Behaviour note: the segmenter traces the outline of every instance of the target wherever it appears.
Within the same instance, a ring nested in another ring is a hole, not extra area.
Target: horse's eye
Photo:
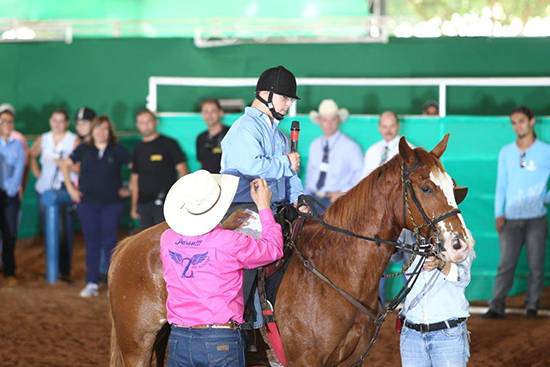
[[[432,188],[429,186],[422,186],[421,189],[424,193],[432,193]]]

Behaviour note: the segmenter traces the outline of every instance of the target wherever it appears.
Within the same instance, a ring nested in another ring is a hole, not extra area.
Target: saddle
[[[299,235],[304,223],[304,217],[298,215],[297,209],[292,204],[283,204],[277,208],[274,216],[276,221],[281,225],[283,234],[284,245],[283,258],[260,269],[258,273],[258,288],[263,317],[265,322],[265,330],[269,343],[277,358],[283,365],[287,364],[282,342],[275,318],[274,311],[275,297],[281,281],[286,270],[288,262],[294,251],[294,243]],[[270,286],[266,287],[266,282],[270,282]]]

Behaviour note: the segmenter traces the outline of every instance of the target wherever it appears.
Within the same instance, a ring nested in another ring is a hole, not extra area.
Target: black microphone
[[[291,143],[291,152],[296,152],[298,143],[300,129],[300,125],[299,121],[293,120],[291,126],[291,133],[290,137]]]

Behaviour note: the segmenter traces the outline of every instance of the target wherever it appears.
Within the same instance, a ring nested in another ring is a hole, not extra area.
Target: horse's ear
[[[446,150],[449,137],[449,134],[446,134],[440,142],[432,149],[431,153],[435,155],[438,159],[442,156],[445,151]]]
[[[414,163],[415,156],[413,150],[408,143],[405,138],[406,137],[401,137],[399,143],[399,153],[405,163],[410,164]]]

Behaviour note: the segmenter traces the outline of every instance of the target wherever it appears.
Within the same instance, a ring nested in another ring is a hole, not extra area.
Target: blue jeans
[[[47,278],[49,283],[55,283],[57,279],[58,273],[66,277],[70,277],[73,240],[74,235],[73,222],[73,204],[71,198],[64,187],[58,190],[48,190],[39,195],[40,207],[44,224],[44,234],[46,247],[47,269]]]
[[[0,229],[2,242],[0,246],[2,255],[3,272],[5,276],[15,276],[15,272],[16,268],[14,250],[16,242],[18,225],[18,216],[20,205],[19,195],[10,198],[4,190],[0,190]]]
[[[466,321],[453,328],[423,333],[403,326],[400,339],[400,349],[402,366],[407,367],[437,367],[444,366],[455,367],[466,366],[470,356],[469,340]]]
[[[176,327],[172,326],[168,344],[168,367],[245,367],[244,343],[242,339],[240,330],[222,329],[196,329]]]
[[[103,249],[107,269],[110,263],[111,254],[117,242],[119,221],[123,211],[123,202],[107,203],[91,203],[83,202],[78,205],[77,210],[80,220],[86,246],[86,252],[87,282],[97,283],[99,278],[100,262]]]

